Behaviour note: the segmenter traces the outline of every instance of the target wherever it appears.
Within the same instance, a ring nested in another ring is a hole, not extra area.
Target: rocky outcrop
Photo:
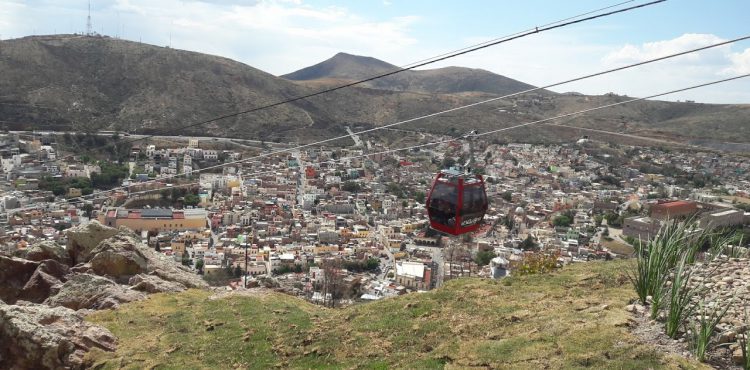
[[[97,221],[93,221],[84,225],[78,226],[67,230],[66,233],[68,240],[66,249],[71,259],[73,265],[83,262],[88,262],[91,251],[95,249],[100,242],[117,234],[119,230],[114,228],[108,227],[101,224]]]
[[[9,369],[84,369],[84,355],[90,349],[97,348],[107,351],[114,351],[116,347],[116,337],[106,329],[84,321],[82,316],[71,310],[63,307],[50,307],[36,304],[8,305],[0,303],[0,368]]]
[[[61,306],[76,310],[83,309],[108,309],[117,308],[119,304],[139,300],[145,298],[145,294],[129,289],[103,277],[89,274],[78,274],[72,276],[68,281],[59,286],[59,291],[55,295],[48,298],[44,303],[51,306]]]
[[[150,293],[177,292],[183,291],[187,288],[179,283],[163,280],[157,276],[141,274],[132,277],[129,281],[130,289],[143,292]]]
[[[54,260],[67,265],[70,265],[70,257],[65,248],[51,241],[45,241],[33,245],[26,250],[25,259],[32,260],[30,261]]]
[[[35,303],[42,303],[48,297],[56,293],[56,286],[67,280],[66,277],[70,270],[68,266],[54,260],[45,260],[40,262],[37,268],[23,287],[18,296],[18,299]]]
[[[55,286],[61,283],[59,279],[45,272],[40,268],[38,268],[24,286],[20,293],[18,298],[25,301],[36,303],[43,303],[52,293]]]
[[[188,288],[207,288],[208,284],[199,276],[190,270],[181,265],[178,265],[171,260],[164,256],[152,253],[154,257],[149,258],[148,270],[149,274],[157,276],[164,280],[178,283]]]
[[[67,230],[68,242],[66,249],[52,242],[38,243],[21,252],[21,258],[0,255],[0,369],[76,369],[85,367],[82,356],[91,348],[115,350],[115,338],[106,330],[84,322],[75,310],[116,309],[120,304],[144,299],[148,293],[177,292],[190,288],[203,288],[209,286],[191,270],[180,265],[171,258],[151,250],[131,230],[110,228],[94,222]]]
[[[126,283],[130,277],[146,271],[148,263],[141,250],[148,249],[139,242],[133,234],[122,232],[114,236],[100,242],[90,253],[92,257],[89,262],[93,271],[99,275],[109,276],[113,277],[116,281]]]
[[[120,234],[112,238],[115,244],[124,244],[121,250],[127,250],[135,246],[136,253],[144,258],[146,262],[145,274],[157,276],[163,280],[178,283],[188,288],[207,288],[208,284],[192,270],[175,262],[173,258],[164,255],[155,251],[139,241],[137,237],[132,232],[127,229],[121,229]]]
[[[6,303],[11,304],[16,302],[21,291],[24,287],[26,283],[34,273],[39,265],[38,262],[12,257],[0,256],[0,299]]]

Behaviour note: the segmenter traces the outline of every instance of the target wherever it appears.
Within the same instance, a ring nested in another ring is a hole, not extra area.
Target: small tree
[[[559,215],[553,219],[553,222],[554,226],[565,227],[567,227],[571,225],[573,220],[569,217],[566,215]]]
[[[481,251],[479,252],[478,252],[475,258],[475,263],[479,266],[485,266],[489,264],[492,259],[496,257],[496,254],[492,251]]]
[[[506,202],[510,202],[512,199],[512,192],[510,191],[506,191],[501,195],[502,199],[506,201]]]
[[[526,239],[520,244],[520,248],[524,250],[529,250],[534,249],[538,246],[534,238],[530,235],[528,235]]]
[[[83,207],[84,214],[85,214],[87,218],[90,218],[94,209],[93,205],[89,203],[86,203]]]
[[[182,259],[181,261],[182,265],[187,266],[191,265],[190,264],[189,253],[186,251],[184,251],[182,255]]]
[[[199,204],[200,200],[200,199],[197,195],[191,194],[189,194],[184,197],[184,205],[189,206],[195,206]]]
[[[203,259],[198,259],[195,265],[195,267],[198,271],[199,274],[203,274],[203,271],[204,263]]]
[[[161,251],[160,246],[159,240],[157,239],[155,243],[155,251],[159,252]]]

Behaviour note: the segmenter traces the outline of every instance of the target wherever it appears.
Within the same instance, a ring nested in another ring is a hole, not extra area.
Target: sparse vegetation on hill
[[[447,367],[554,368],[578,368],[585,367],[620,369],[669,368],[701,368],[700,364],[664,353],[640,342],[628,332],[629,314],[623,309],[635,296],[624,272],[632,260],[571,265],[551,274],[513,277],[499,281],[470,278],[452,280],[440,289],[421,294],[413,294],[335,310],[322,308],[290,296],[266,291],[243,294],[215,293],[193,290],[177,294],[154,294],[147,300],[125,305],[115,311],[102,311],[89,316],[88,320],[103,325],[119,337],[116,353],[92,352],[88,359],[90,364],[104,368],[270,368],[275,366],[285,368],[443,368]]]
[[[286,76],[306,81],[294,82],[225,58],[111,38],[74,35],[35,36],[3,41],[0,69],[0,88],[3,92],[0,113],[4,118],[0,129],[21,130],[35,129],[90,132],[115,129],[143,134],[161,132],[185,135],[211,135],[272,141],[321,138],[344,133],[344,126],[365,129],[527,89],[530,85],[486,71],[457,67],[412,71],[338,91],[185,130],[178,129],[192,123],[285,100],[390,69],[391,65],[373,58],[344,55]],[[713,147],[727,141],[750,142],[750,129],[745,123],[750,106],[642,101],[577,117],[564,124],[653,137],[661,145],[699,141]],[[456,114],[443,115],[404,125],[402,129],[447,134],[466,131],[467,125],[482,132],[624,100],[622,96],[570,96],[539,92],[481,106]],[[539,125],[503,132],[501,140],[543,143],[575,140],[583,135],[625,143],[645,143],[641,138],[605,135],[562,126]],[[99,139],[84,134],[67,138],[68,144],[89,146]],[[127,149],[115,152],[118,157],[127,156]],[[125,139],[109,138],[124,143]]]

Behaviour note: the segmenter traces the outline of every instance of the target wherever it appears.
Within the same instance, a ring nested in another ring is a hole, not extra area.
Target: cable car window
[[[457,201],[458,196],[456,187],[442,182],[437,182],[434,187],[430,196],[429,213],[432,221],[448,226],[454,226],[457,208]]]
[[[464,190],[462,202],[462,214],[467,214],[480,212],[485,210],[486,204],[486,197],[484,192],[481,186],[466,186]]]
[[[463,190],[463,194],[461,214],[461,226],[464,227],[473,225],[480,222],[486,210],[487,204],[486,196],[482,186],[466,186]]]

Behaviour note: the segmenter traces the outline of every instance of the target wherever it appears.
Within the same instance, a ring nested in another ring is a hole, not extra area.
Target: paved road
[[[285,148],[295,146],[291,143],[281,143],[267,142],[259,140],[244,139],[224,137],[201,136],[165,135],[150,135],[130,134],[126,136],[121,134],[121,138],[124,140],[138,140],[148,138],[171,140],[180,140],[197,139],[200,141],[211,141],[228,143],[233,144],[247,148],[258,149],[261,143],[274,147]],[[8,131],[11,133],[21,134],[46,133],[61,135],[67,134],[74,135],[79,132],[73,131]],[[112,132],[96,132],[95,135],[104,136],[112,136]],[[255,146],[249,146],[244,144],[259,144]]]

